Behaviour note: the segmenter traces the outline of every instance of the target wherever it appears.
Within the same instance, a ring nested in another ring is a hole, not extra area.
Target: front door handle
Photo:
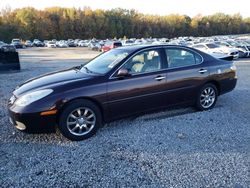
[[[200,69],[198,72],[202,74],[207,72],[207,70],[205,69]]]
[[[160,81],[166,78],[165,76],[159,76],[155,77],[155,80]]]

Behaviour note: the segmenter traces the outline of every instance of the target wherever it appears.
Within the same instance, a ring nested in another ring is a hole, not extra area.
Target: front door
[[[109,115],[110,115],[109,119],[114,119],[125,116],[135,114],[133,113],[142,112],[151,109],[157,108],[163,106],[167,103],[164,91],[166,87],[166,71],[163,70],[163,60],[161,55],[162,53],[161,49],[150,49],[137,53],[120,68],[124,68],[128,70],[130,74],[129,76],[122,78],[116,77],[115,73],[109,80],[107,89],[108,101]]]

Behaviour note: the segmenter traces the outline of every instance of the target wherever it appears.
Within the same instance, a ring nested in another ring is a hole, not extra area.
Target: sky
[[[149,14],[167,15],[172,13],[177,14],[184,14],[193,17],[198,14],[206,15],[210,15],[219,12],[227,14],[231,14],[240,13],[244,17],[250,17],[249,5],[250,3],[246,3],[250,0],[151,0],[153,1],[147,0],[0,0],[0,9],[9,6],[13,9],[25,7],[30,6],[39,9],[43,9],[47,7],[57,6],[64,7],[74,7],[78,8],[89,7],[93,9],[108,9],[117,8],[134,9],[142,13]]]

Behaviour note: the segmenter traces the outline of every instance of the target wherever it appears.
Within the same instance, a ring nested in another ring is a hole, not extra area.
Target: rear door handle
[[[205,69],[200,69],[198,72],[202,74],[207,72],[207,70]]]
[[[159,76],[155,77],[155,80],[160,81],[166,78],[165,76]]]

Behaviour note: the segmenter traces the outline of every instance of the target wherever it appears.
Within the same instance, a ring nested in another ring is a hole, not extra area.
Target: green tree
[[[128,38],[134,37],[138,38],[155,37],[162,37],[171,38],[181,36],[206,36],[228,34],[237,34],[250,33],[250,18],[244,18],[239,14],[230,15],[221,13],[217,13],[212,15],[206,16],[198,15],[192,18],[186,15],[172,14],[164,16],[143,14],[138,12],[135,10],[120,9],[120,8],[109,10],[93,10],[88,7],[84,7],[83,9],[54,7],[48,8],[44,10],[39,10],[29,7],[12,10],[9,6],[0,11],[0,40],[8,42],[13,38],[20,38],[24,40],[38,38],[42,40],[47,39],[58,39],[79,38],[83,39],[98,38],[104,39],[107,38],[121,38],[125,36]]]

